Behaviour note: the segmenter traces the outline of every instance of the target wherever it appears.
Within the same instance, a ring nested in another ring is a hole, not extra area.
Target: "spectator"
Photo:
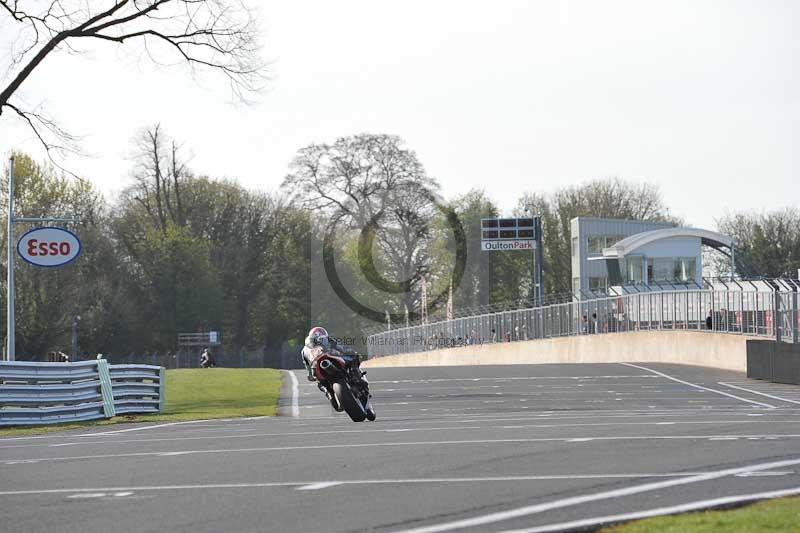
[[[709,311],[708,315],[705,320],[706,325],[706,329],[711,330],[713,329],[713,324],[712,311]]]
[[[588,333],[588,325],[587,316],[584,314],[582,318],[581,329],[581,333],[584,334]]]
[[[497,339],[496,330],[494,329],[491,330],[492,338],[492,343],[496,343],[497,341]]]
[[[597,314],[593,312],[592,317],[590,323],[589,322],[590,332],[591,334],[597,333],[597,329],[598,323]]]

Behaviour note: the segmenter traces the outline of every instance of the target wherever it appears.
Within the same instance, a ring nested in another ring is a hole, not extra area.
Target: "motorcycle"
[[[360,356],[356,353],[337,355],[320,350],[311,363],[312,371],[319,387],[330,401],[334,409],[338,412],[345,411],[354,422],[361,422],[367,419],[373,422],[376,418],[376,413],[371,404],[368,383],[364,376],[367,372],[359,370]]]

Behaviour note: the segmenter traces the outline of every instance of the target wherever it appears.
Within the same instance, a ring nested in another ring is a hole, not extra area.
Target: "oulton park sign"
[[[17,252],[21,258],[32,265],[44,267],[57,267],[65,265],[75,260],[81,252],[81,243],[76,235],[65,229],[53,227],[43,227],[31,230],[21,236],[17,244]]]
[[[501,251],[524,250],[532,250],[536,248],[536,241],[530,240],[485,240],[481,242],[482,251]]]

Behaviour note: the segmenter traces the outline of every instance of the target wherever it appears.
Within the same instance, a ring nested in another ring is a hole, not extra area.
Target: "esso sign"
[[[50,227],[44,227],[31,230],[24,234],[19,240],[17,246],[18,254],[27,262],[36,266],[51,267],[63,266],[77,258],[81,251],[81,244],[76,235],[69,231],[60,228]]]

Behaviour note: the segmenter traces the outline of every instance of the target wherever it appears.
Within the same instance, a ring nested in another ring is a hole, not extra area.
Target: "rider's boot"
[[[329,401],[334,410],[338,412],[343,412],[343,407],[340,406],[337,400],[335,395],[331,393],[328,389],[320,384],[318,384],[318,387]]]

